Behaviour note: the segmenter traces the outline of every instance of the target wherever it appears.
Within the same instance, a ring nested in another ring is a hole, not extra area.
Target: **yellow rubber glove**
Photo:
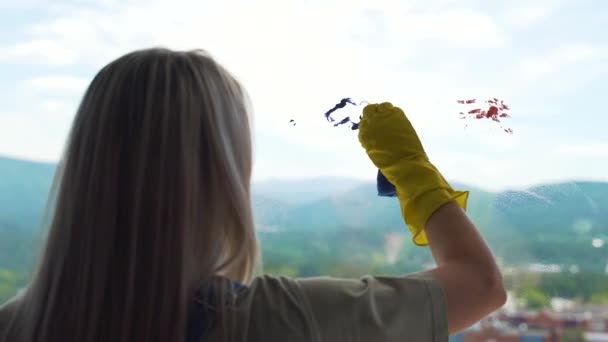
[[[427,246],[428,242],[424,229],[426,223],[433,213],[441,206],[451,201],[455,201],[460,207],[466,210],[468,191],[455,191],[430,161],[412,125],[402,110],[387,102],[380,104],[371,104],[365,107],[359,126],[359,140],[374,164],[396,188],[403,218],[413,235],[413,242],[419,246]]]

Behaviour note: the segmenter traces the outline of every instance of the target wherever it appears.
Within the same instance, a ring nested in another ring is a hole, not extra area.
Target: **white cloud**
[[[72,64],[78,60],[78,53],[70,48],[67,48],[56,41],[48,39],[35,39],[31,40],[5,47],[0,47],[0,60],[8,61],[21,62],[25,61],[36,64],[50,65],[67,65]]]
[[[6,0],[4,1],[0,1],[0,9],[4,10],[8,10],[19,9],[19,10],[42,6],[45,4],[45,0],[30,0],[10,1]]]
[[[582,43],[577,44],[571,44],[562,46],[552,50],[542,55],[528,57],[523,60],[520,67],[523,76],[530,80],[537,80],[556,73],[567,67],[575,65],[581,66],[585,63],[599,57],[605,57],[606,52],[604,48]]]
[[[564,144],[559,145],[555,148],[554,153],[564,156],[582,158],[580,157],[603,158],[608,158],[608,140],[603,142],[578,143]]]
[[[52,121],[60,128],[64,131],[68,129],[74,116],[75,116],[78,106],[77,101],[69,101],[62,99],[49,98],[40,101],[32,108],[38,112],[38,117],[44,120]]]
[[[151,1],[145,3],[129,1],[119,5],[108,4],[102,11],[94,7],[68,8],[50,20],[42,22],[27,30],[29,34],[49,51],[45,57],[52,63],[68,63],[78,61],[97,66],[131,49],[158,43],[178,47],[206,47],[218,55],[236,57],[243,66],[243,54],[259,67],[259,60],[275,61],[298,55],[301,62],[308,55],[322,55],[326,62],[337,60],[352,65],[357,64],[343,58],[350,52],[349,57],[362,61],[371,56],[377,57],[369,46],[353,50],[348,41],[355,35],[364,34],[379,22],[385,29],[370,40],[384,40],[392,51],[399,50],[401,57],[407,50],[415,48],[412,43],[430,40],[466,45],[495,45],[504,39],[500,30],[491,18],[484,13],[471,10],[440,12],[411,12],[407,3],[392,1],[383,2],[381,7],[367,2],[292,2],[258,1],[253,4],[241,1],[228,1],[217,3]],[[378,10],[381,16],[373,24],[368,21],[370,11]],[[35,55],[33,48],[20,48],[19,56],[23,57],[28,51]]]
[[[477,11],[468,10],[466,11],[457,11],[442,13],[431,13],[407,15],[399,19],[399,23],[394,23],[397,28],[397,35],[405,41],[420,41],[435,40],[467,46],[497,46],[504,43],[504,38],[495,22],[487,15]]]
[[[565,0],[538,0],[532,1],[524,0],[521,4],[514,1],[509,1],[507,10],[506,10],[504,15],[506,23],[517,28],[526,28],[547,19],[557,12],[564,4]]]
[[[41,102],[40,106],[44,111],[51,112],[63,112],[71,110],[72,108],[71,104],[68,103],[63,101],[51,100],[48,100]]]
[[[353,23],[352,28],[354,36],[366,42],[370,48],[385,47],[395,47],[402,52],[415,49],[416,45],[411,45],[419,42],[446,43],[462,46],[475,47],[485,46],[489,47],[501,45],[505,42],[506,38],[504,33],[491,16],[483,12],[471,9],[433,8],[433,5],[426,4],[426,11],[409,5],[417,1],[403,2],[397,2],[393,1],[388,4],[381,2],[372,4],[368,3],[359,7],[349,6],[352,10]]]
[[[67,75],[53,75],[49,76],[40,76],[22,81],[21,85],[26,88],[27,91],[42,91],[46,93],[54,93],[75,94],[79,95],[83,93],[88,85],[89,81],[88,79]]]

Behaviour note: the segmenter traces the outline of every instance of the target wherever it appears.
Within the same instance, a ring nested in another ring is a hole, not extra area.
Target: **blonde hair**
[[[40,263],[10,325],[5,341],[84,341],[184,341],[189,307],[197,290],[215,283],[222,299],[224,290],[214,280],[219,273],[242,283],[250,282],[257,263],[258,249],[254,231],[250,199],[250,180],[252,168],[251,134],[246,93],[233,76],[203,51],[178,52],[165,49],[147,49],[128,54],[110,63],[98,73],[87,90],[77,112],[56,180],[52,198],[48,236]]]

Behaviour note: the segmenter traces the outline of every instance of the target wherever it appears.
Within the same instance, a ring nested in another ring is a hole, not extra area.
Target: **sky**
[[[608,74],[608,38],[603,33],[608,17],[608,2],[592,0],[566,1],[413,0],[359,1],[301,0],[223,1],[97,0],[66,1],[0,0],[0,33],[0,58],[0,155],[38,161],[56,162],[60,157],[76,109],[86,87],[98,70],[115,58],[136,49],[160,46],[183,50],[201,48],[208,51],[243,83],[252,98],[254,113],[255,180],[334,176],[373,180],[376,171],[359,144],[356,133],[346,127],[332,128],[322,114],[345,96],[364,102],[390,102],[403,108],[417,130],[429,156],[447,179],[494,191],[562,181],[593,180],[608,181],[608,118],[604,104]],[[511,136],[490,120],[460,121],[456,100],[474,98],[481,100],[496,97],[511,105],[511,117],[503,122],[515,132]],[[362,108],[350,107],[344,114],[357,115]]]

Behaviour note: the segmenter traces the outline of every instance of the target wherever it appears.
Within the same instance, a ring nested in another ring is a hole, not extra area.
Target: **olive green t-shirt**
[[[285,277],[263,276],[255,278],[251,285],[240,291],[238,295],[234,321],[236,341],[249,342],[300,342],[378,342],[401,341],[426,342],[444,342],[448,340],[446,308],[443,292],[435,280],[426,273],[399,277],[378,277],[366,276],[359,279],[345,279],[325,277],[293,279]],[[0,338],[5,330],[17,300],[0,307]],[[204,341],[216,341],[212,333]]]
[[[236,330],[240,341],[246,342],[269,341],[344,342],[358,341],[365,342],[413,341],[418,342],[443,342],[448,341],[446,306],[443,293],[437,282],[427,272],[403,277],[378,277],[366,276],[359,279],[345,279],[325,277],[294,279],[283,277],[264,276],[256,278],[251,285],[238,295]]]

